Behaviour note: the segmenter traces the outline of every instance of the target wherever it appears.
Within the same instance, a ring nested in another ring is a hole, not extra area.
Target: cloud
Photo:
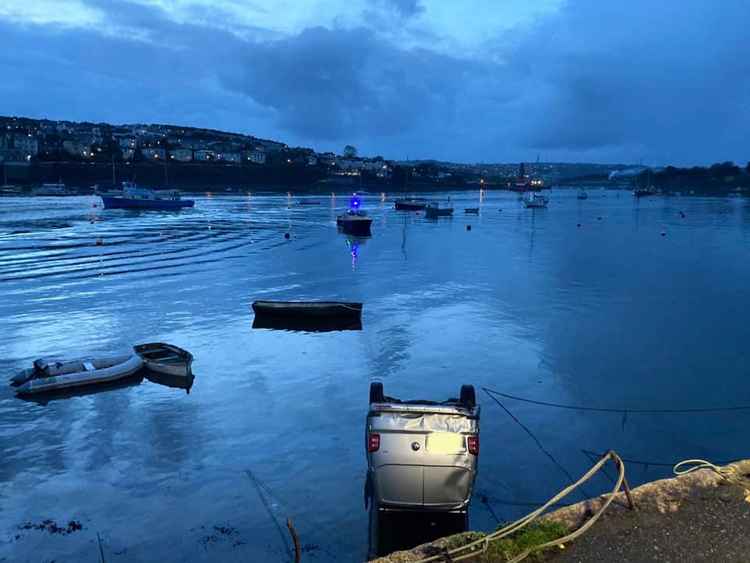
[[[512,161],[532,159],[540,152],[545,159],[689,164],[730,159],[747,161],[745,137],[750,123],[750,38],[746,30],[750,7],[744,0],[724,0],[720,6],[701,0],[654,2],[634,0],[626,6],[592,0],[570,0],[552,10],[524,14],[513,29],[484,27],[466,50],[460,47],[472,33],[469,23],[425,3],[394,0],[363,0],[356,8],[340,6],[344,19],[337,20],[336,0],[325,0],[325,23],[288,31],[289,24],[267,25],[273,15],[258,1],[223,0],[208,10],[204,1],[161,4],[115,0],[74,0],[65,16],[40,21],[39,11],[23,15],[23,3],[11,2],[12,13],[0,13],[0,30],[5,48],[0,54],[2,112],[115,121],[169,121],[242,131],[324,150],[355,143],[364,153],[471,161]],[[309,2],[289,21],[309,21],[315,4]],[[445,40],[444,31],[453,26],[453,37]]]
[[[743,149],[737,141],[750,124],[750,61],[740,54],[750,52],[750,38],[744,23],[750,15],[750,4],[732,0],[718,4],[696,1],[654,3],[638,0],[625,6],[591,0],[570,1],[555,17],[543,21],[522,36],[508,54],[507,75],[530,94],[523,105],[529,118],[522,139],[526,145],[543,150],[575,153],[618,152],[633,160],[642,157],[653,162],[685,162],[741,158]]]
[[[384,5],[394,10],[404,17],[411,17],[424,12],[425,10],[424,6],[421,4],[421,0],[370,0],[377,4]]]

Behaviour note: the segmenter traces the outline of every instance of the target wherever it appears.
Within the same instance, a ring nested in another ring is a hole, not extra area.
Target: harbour
[[[592,464],[592,453],[614,448],[628,461],[631,486],[670,475],[672,461],[697,456],[720,461],[742,457],[744,411],[721,410],[750,403],[750,391],[745,381],[747,325],[742,304],[750,303],[747,261],[741,259],[750,237],[750,206],[745,198],[659,196],[636,198],[628,191],[588,188],[585,202],[573,189],[550,189],[547,209],[526,209],[513,193],[488,190],[425,194],[427,200],[449,199],[457,209],[479,210],[430,221],[420,212],[396,212],[394,202],[401,194],[363,194],[362,207],[372,221],[371,237],[360,239],[338,231],[335,219],[347,210],[350,194],[316,198],[320,205],[292,206],[286,196],[191,194],[196,207],[178,212],[101,209],[95,197],[3,198],[0,210],[0,370],[9,376],[41,357],[113,353],[139,342],[170,342],[191,352],[195,379],[190,391],[145,380],[43,403],[18,400],[9,386],[0,387],[0,439],[5,458],[0,468],[0,558],[95,558],[97,532],[108,560],[210,559],[283,560],[288,553],[275,524],[291,517],[309,559],[359,561],[368,553],[368,516],[362,504],[366,467],[362,433],[370,383],[379,380],[397,397],[453,397],[461,383],[474,384],[482,411],[482,448],[469,526],[487,530],[543,502]],[[317,332],[254,327],[253,302],[298,300],[364,302],[360,329]],[[47,520],[84,527],[62,536],[24,525]],[[682,408],[716,408],[699,416],[658,411]],[[602,412],[554,408],[529,401],[606,409]],[[589,495],[612,486],[602,477],[590,485]]]

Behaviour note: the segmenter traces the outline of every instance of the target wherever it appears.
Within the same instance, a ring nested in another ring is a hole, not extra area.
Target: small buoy
[[[580,228],[582,226],[581,223],[578,223],[577,226],[578,227]]]
[[[501,208],[497,210],[500,212],[502,212],[502,208]]]
[[[666,236],[666,232],[664,231],[663,230],[660,234],[662,235],[660,236]]]
[[[471,227],[472,229],[471,225],[466,225],[466,229],[467,231],[471,231]]]
[[[600,220],[604,219],[600,216],[596,218],[598,219],[596,220]]]
[[[290,232],[289,234],[288,232],[284,234],[284,238],[288,240],[290,239]]]
[[[679,213],[681,218],[685,218],[685,215],[683,211],[680,211]]]
[[[93,220],[94,219],[90,220],[90,224],[94,224],[96,222]]]
[[[104,244],[102,239],[100,238],[96,240],[96,246],[102,246]]]
[[[99,206],[95,203],[93,204],[92,205],[93,208],[97,208]]]

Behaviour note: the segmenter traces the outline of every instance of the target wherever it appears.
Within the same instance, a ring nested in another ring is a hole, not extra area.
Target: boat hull
[[[354,319],[361,319],[363,303],[347,302],[322,302],[272,301],[257,301],[251,304],[256,317],[266,317],[278,319],[299,319],[303,318],[312,319],[335,319],[339,318]]]
[[[394,205],[395,209],[401,211],[420,211],[425,209],[427,203],[422,203],[410,201],[396,201]]]
[[[436,209],[428,207],[425,210],[425,217],[432,219],[440,217],[448,217],[453,215],[453,209],[446,208],[444,209]]]
[[[128,198],[117,196],[100,196],[102,200],[105,209],[126,209],[149,210],[175,210],[194,207],[194,200],[159,200],[137,199]]]
[[[371,236],[371,229],[372,219],[366,218],[362,218],[350,219],[346,217],[341,217],[337,219],[337,224],[344,233],[356,236]]]

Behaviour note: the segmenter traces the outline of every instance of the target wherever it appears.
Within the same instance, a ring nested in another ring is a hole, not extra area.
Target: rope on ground
[[[563,409],[584,411],[605,412],[624,414],[624,413],[647,414],[683,414],[696,413],[725,412],[750,410],[750,405],[744,406],[744,405],[721,407],[717,407],[674,409],[644,409],[622,408],[612,408],[568,405],[542,401],[512,395],[483,387],[483,390],[490,395],[495,395],[522,402],[543,406]]]
[[[541,515],[551,506],[558,502],[591,478],[610,460],[614,462],[618,469],[619,474],[615,485],[598,511],[585,523],[579,528],[563,537],[528,548],[507,563],[518,563],[527,557],[533,552],[569,542],[584,534],[601,516],[624,485],[626,494],[630,498],[626,483],[624,463],[614,451],[609,451],[579,479],[563,489],[541,506],[518,520],[480,539],[469,543],[463,546],[449,550],[444,554],[432,556],[418,561],[417,563],[429,563],[442,560],[447,555],[450,561],[459,561],[475,557],[480,554],[486,552],[491,542],[500,540],[520,530],[531,523]]]
[[[660,467],[667,467],[672,468],[676,467],[674,462],[657,461],[647,460],[641,460],[623,457],[621,458],[627,465],[638,465]],[[586,449],[581,449],[581,452],[589,456],[595,456],[596,458],[600,457],[604,453]],[[731,461],[729,460],[716,461],[717,464],[724,465],[731,463]],[[679,465],[686,463],[685,461],[676,464]]]
[[[750,484],[747,478],[740,473],[735,466],[728,465],[720,466],[706,460],[700,459],[688,459],[680,462],[674,466],[673,471],[675,475],[679,476],[686,475],[695,471],[703,469],[708,469],[715,472],[724,480],[739,486],[744,490],[745,501],[750,502]]]
[[[701,469],[710,469],[726,479],[730,479],[736,476],[737,472],[736,468],[731,466],[723,466],[723,467],[702,459],[686,459],[674,465],[673,470],[674,474],[678,476],[685,475]]]

